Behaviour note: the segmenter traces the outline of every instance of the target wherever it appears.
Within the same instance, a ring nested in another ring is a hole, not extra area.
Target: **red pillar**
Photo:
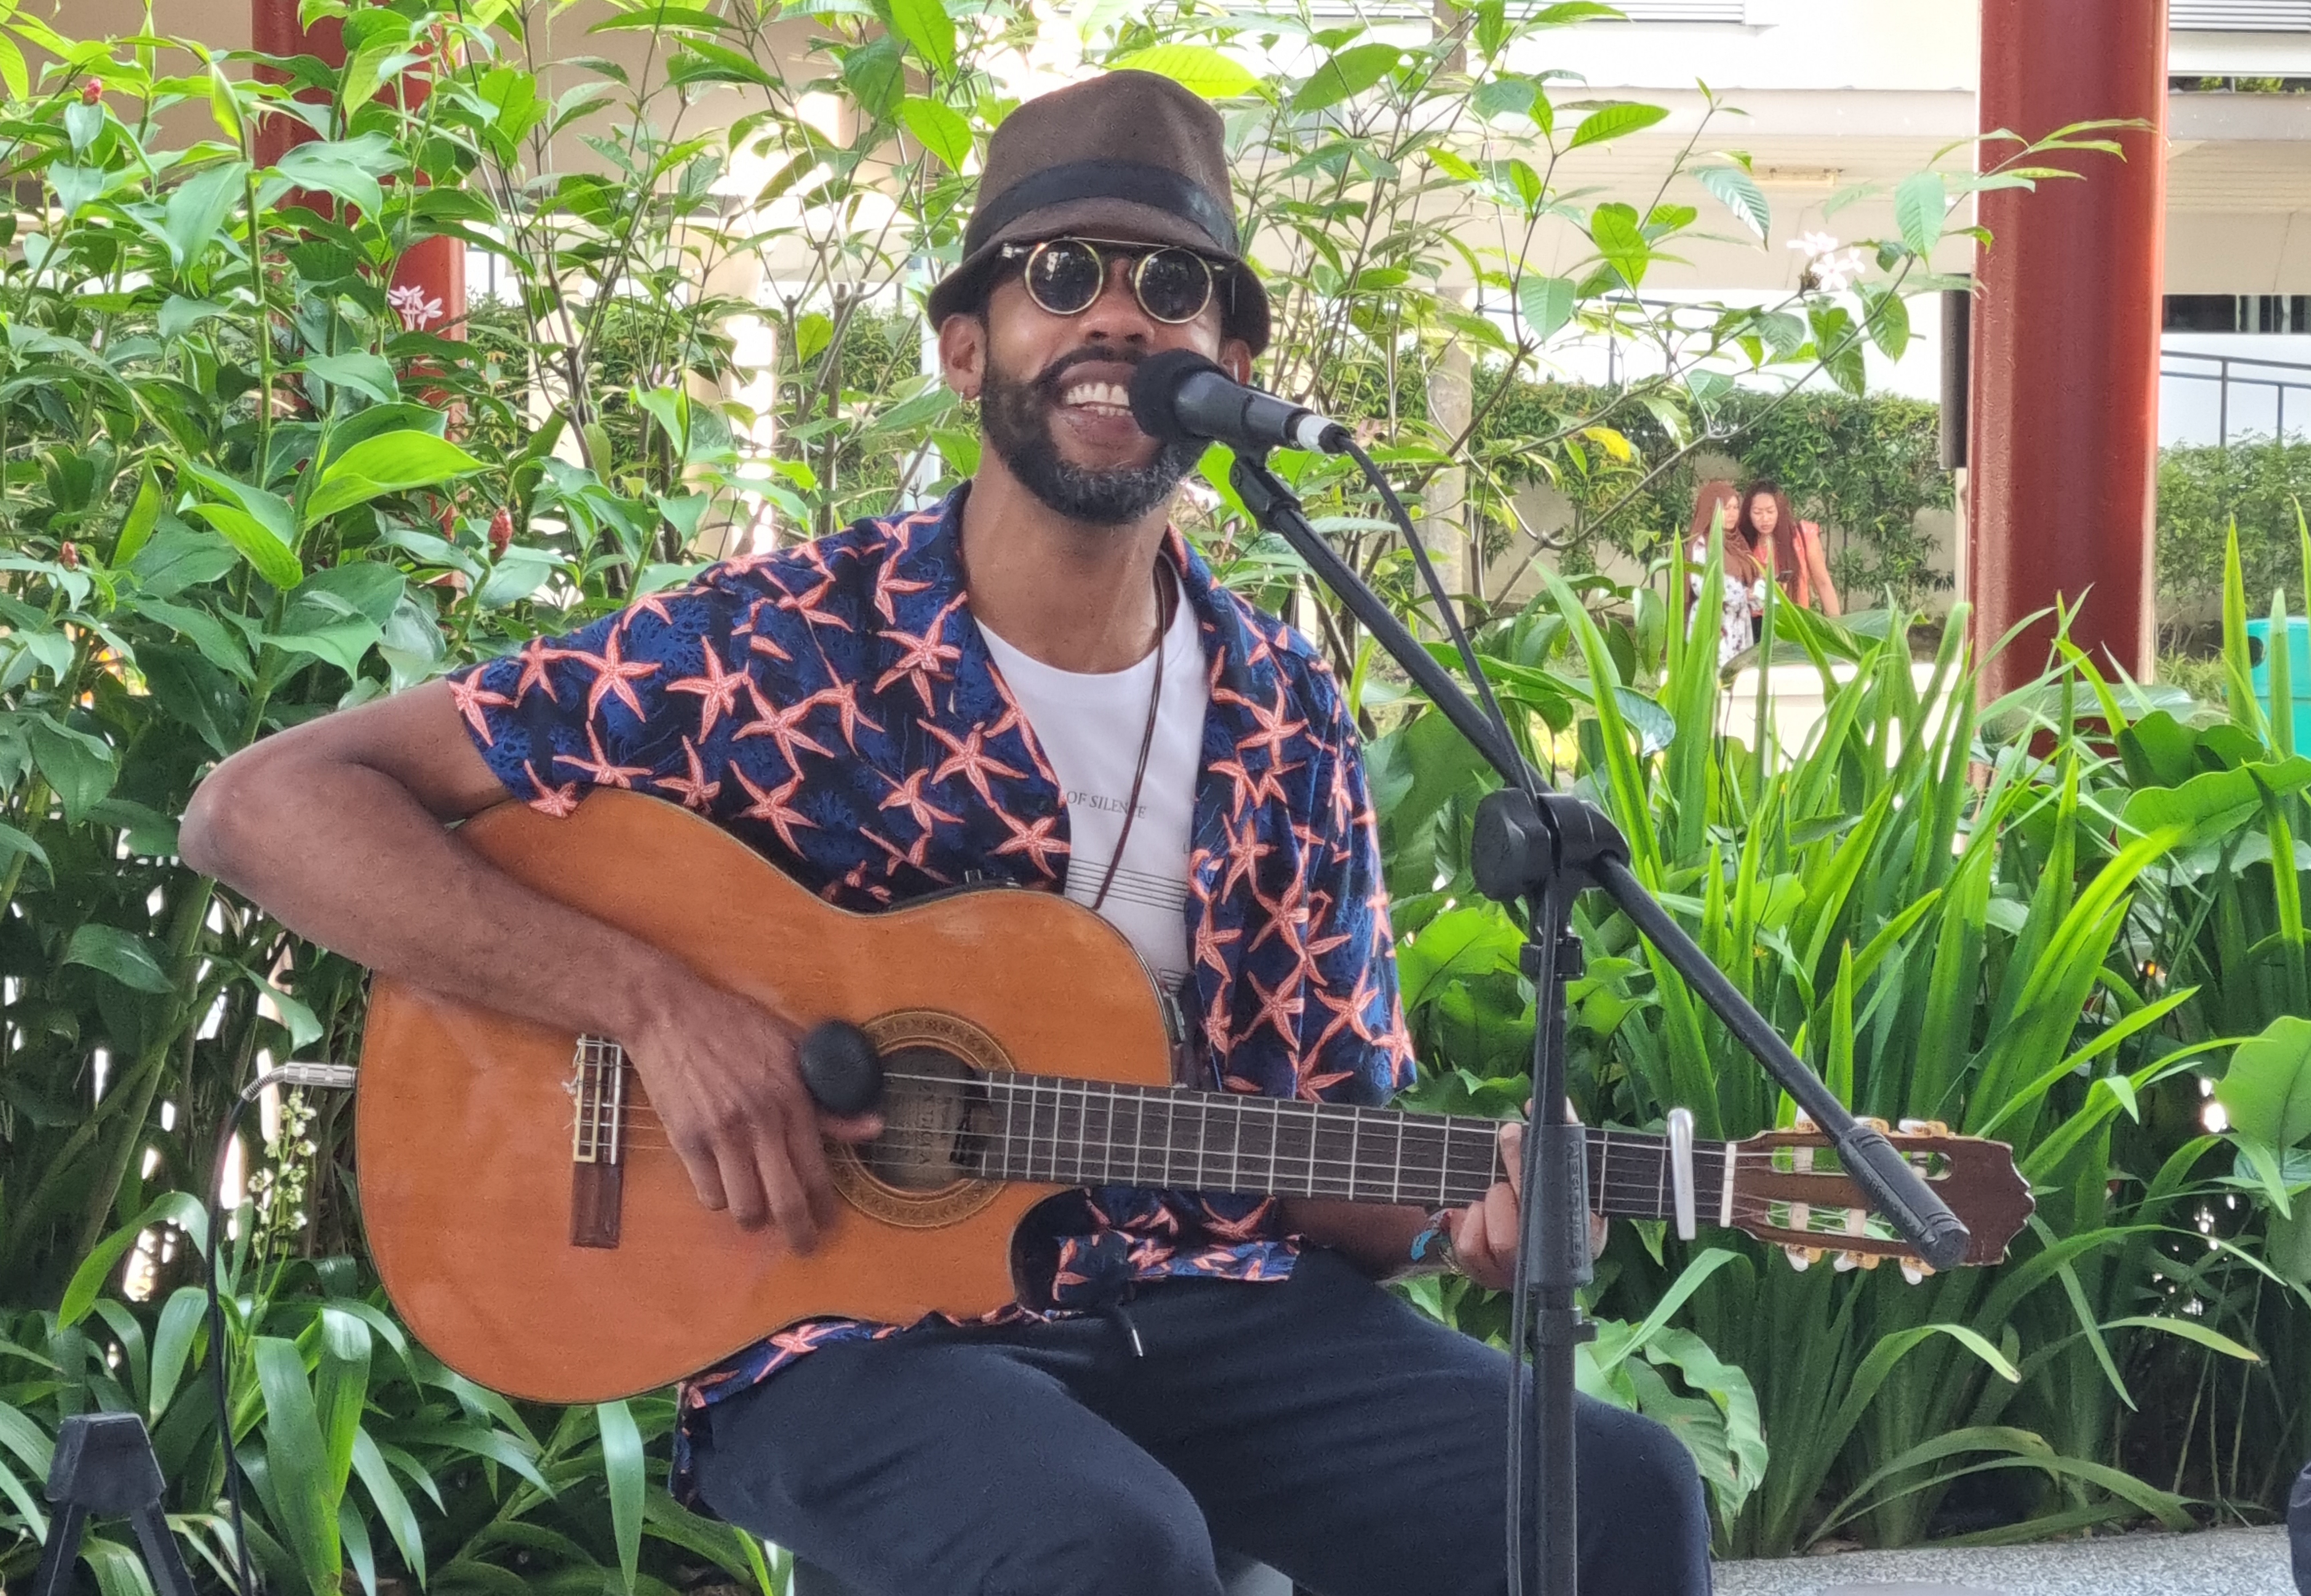
[[[2165,188],[2167,0],[1981,0],[1981,126],[2037,138],[2071,122],[2139,118],[2151,129],[2117,134],[2125,161],[2090,153],[2059,158],[2083,178],[1982,195],[1977,215],[1994,240],[1980,253],[1974,321],[1968,581],[1978,644],[1987,648],[2026,615],[2062,599],[2080,612],[2070,634],[2107,672],[2113,662],[2145,680],[2155,658],[2152,561]],[[1985,672],[1985,697],[2029,681],[2044,667],[2054,629],[2048,619],[2019,638]],[[2013,153],[2014,144],[1984,145],[1984,166]]]
[[[405,251],[396,265],[390,284],[391,300],[406,327],[432,329],[462,339],[467,304],[463,241],[439,236],[422,240]],[[252,0],[252,47],[258,54],[283,57],[310,55],[340,67],[345,60],[341,22],[325,18],[308,31],[299,24],[300,0]],[[254,138],[256,158],[262,166],[275,162],[292,147],[316,136],[303,122],[278,114],[258,118]],[[430,89],[430,75],[421,68],[405,74],[399,87],[413,105],[421,104]],[[259,69],[275,81],[284,81],[279,74]]]

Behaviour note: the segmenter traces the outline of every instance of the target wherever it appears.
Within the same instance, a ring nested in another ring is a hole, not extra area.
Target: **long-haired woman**
[[[1742,496],[1739,516],[1740,540],[1754,551],[1762,545],[1775,549],[1778,557],[1767,556],[1781,585],[1801,606],[1810,606],[1818,591],[1821,609],[1831,617],[1841,615],[1840,598],[1830,578],[1818,525],[1796,519],[1787,495],[1775,480],[1762,477],[1752,481]]]
[[[1767,541],[1761,563],[1757,552],[1740,532],[1743,499],[1731,482],[1716,478],[1702,484],[1696,493],[1686,549],[1688,563],[1694,568],[1689,579],[1690,593],[1697,599],[1703,588],[1700,569],[1707,560],[1713,521],[1721,527],[1724,572],[1719,651],[1721,668],[1757,640],[1753,616],[1762,612],[1765,571],[1770,568],[1773,554],[1771,541]]]

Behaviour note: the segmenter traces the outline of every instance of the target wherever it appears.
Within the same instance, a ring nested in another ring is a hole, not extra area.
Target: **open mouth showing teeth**
[[[1124,388],[1115,383],[1086,381],[1069,385],[1061,392],[1060,402],[1064,407],[1085,410],[1099,415],[1126,415],[1129,414],[1129,394]]]

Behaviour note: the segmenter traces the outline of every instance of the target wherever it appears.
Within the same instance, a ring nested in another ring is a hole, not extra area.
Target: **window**
[[[2166,295],[2164,301],[2163,329],[2174,332],[2232,334],[2311,334],[2311,295]]]
[[[2311,32],[2311,0],[2171,0],[2169,22],[2172,31],[2187,31]]]

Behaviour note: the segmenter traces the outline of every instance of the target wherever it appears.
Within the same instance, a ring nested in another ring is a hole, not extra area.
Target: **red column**
[[[432,236],[408,248],[396,264],[390,284],[390,299],[406,328],[432,328],[452,337],[463,337],[467,305],[464,246],[459,240]],[[310,55],[340,67],[345,60],[341,22],[325,18],[308,31],[299,25],[300,0],[252,0],[252,47],[258,54],[283,57]],[[254,139],[256,157],[261,165],[277,161],[287,150],[315,136],[310,127],[293,118],[275,115],[258,119]],[[430,75],[421,68],[404,74],[398,89],[413,105],[421,104],[430,90]],[[259,68],[272,81],[285,81],[282,74]]]
[[[1977,643],[1987,648],[2026,615],[2062,599],[2080,612],[2070,634],[2106,672],[2114,662],[2142,679],[2153,663],[2152,559],[2165,188],[2167,0],[1981,0],[1981,126],[2037,138],[2074,121],[2140,118],[2151,129],[2118,134],[2125,161],[2090,153],[2060,158],[2084,178],[1982,195],[1977,215],[1994,240],[1980,253],[1974,321],[1968,580]],[[1985,672],[1985,697],[2028,681],[2044,667],[2054,628],[2048,619],[2017,640]],[[2015,144],[1985,145],[1984,165],[2012,154]]]

